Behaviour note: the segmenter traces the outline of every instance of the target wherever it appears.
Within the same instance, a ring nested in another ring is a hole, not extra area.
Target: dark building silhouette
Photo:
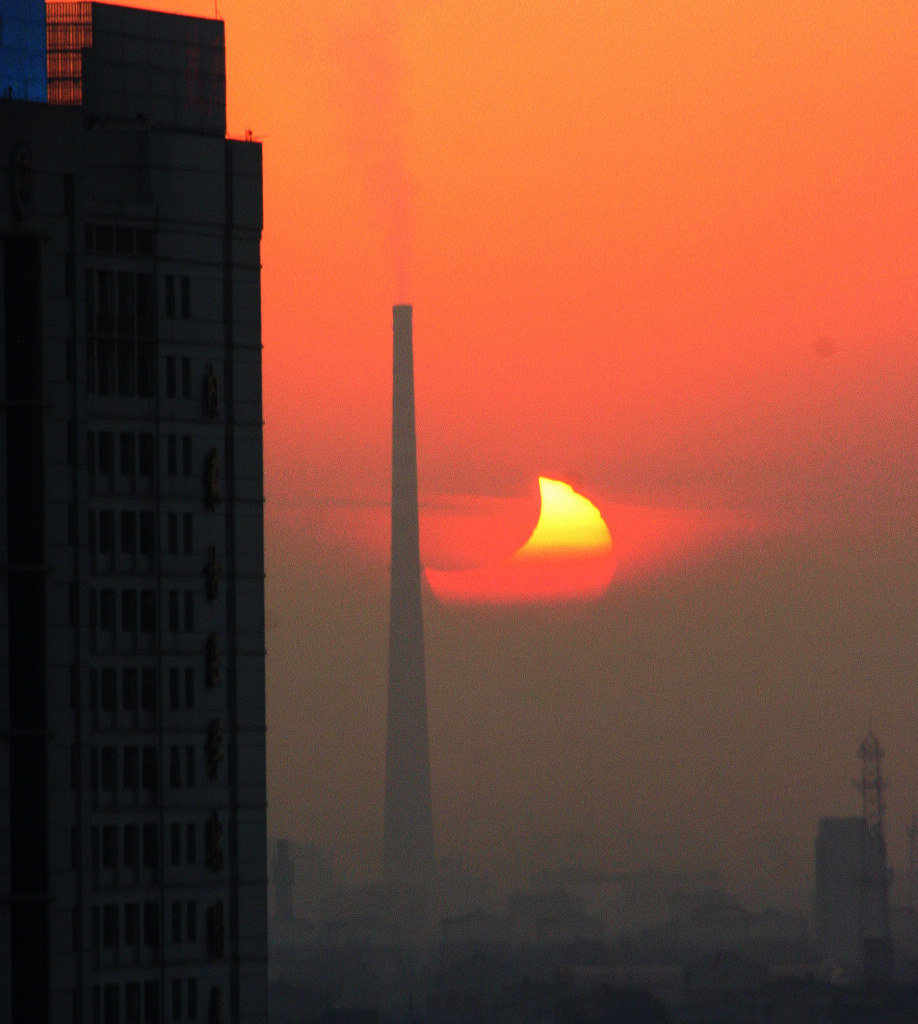
[[[383,865],[386,884],[395,896],[406,925],[414,932],[426,930],[435,877],[435,862],[432,819],[419,543],[412,325],[412,308],[404,304],[393,307],[393,396],[390,617]]]
[[[0,100],[0,677],[0,1021],[99,1024],[177,1020],[262,1023],[266,1018],[266,850],[260,264],[262,178],[260,145],[225,138],[224,25],[214,21],[92,3],[51,3],[47,7],[48,102],[17,90]]]
[[[883,751],[871,730],[859,747],[858,756],[862,763],[861,775],[856,784],[862,795],[862,813],[860,817],[820,818],[815,848],[814,947],[818,955],[843,967],[856,979],[884,983],[892,980],[894,965],[888,902],[889,875],[883,821],[885,780],[881,772]]]

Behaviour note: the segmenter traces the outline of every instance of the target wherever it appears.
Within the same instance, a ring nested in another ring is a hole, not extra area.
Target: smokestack
[[[424,929],[429,914],[435,876],[428,738],[419,544],[417,473],[411,305],[393,306],[393,391],[390,616],[383,867],[386,880],[408,917],[412,930]]]

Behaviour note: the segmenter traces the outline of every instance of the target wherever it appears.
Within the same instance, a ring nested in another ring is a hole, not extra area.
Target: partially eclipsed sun
[[[563,482],[540,477],[541,510],[535,529],[526,542],[512,556],[494,565],[458,571],[426,570],[426,575],[435,596],[450,603],[538,603],[596,597],[608,587],[614,572],[611,537],[599,511],[590,501]]]

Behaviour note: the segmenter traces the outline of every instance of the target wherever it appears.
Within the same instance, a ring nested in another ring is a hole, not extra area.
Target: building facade
[[[261,146],[226,138],[223,23],[92,3],[48,4],[48,103],[0,97],[0,567],[0,1020],[145,1024],[164,1021],[261,1022],[267,1018],[263,512],[260,300]]]
[[[814,952],[822,959],[844,968],[855,978],[871,978],[876,981],[889,981],[892,968],[892,953],[885,896],[887,873],[886,849],[883,836],[870,830],[863,816],[820,818],[815,844],[814,901]]]

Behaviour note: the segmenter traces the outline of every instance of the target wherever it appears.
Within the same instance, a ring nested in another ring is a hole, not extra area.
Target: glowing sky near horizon
[[[516,551],[536,524],[538,475],[567,480],[596,500],[617,546],[617,581],[584,618],[539,619],[504,610],[493,621],[435,607],[428,615],[435,806],[444,845],[484,849],[497,832],[600,824],[608,837],[691,819],[716,838],[716,852],[738,864],[771,835],[774,876],[808,867],[812,824],[820,813],[850,813],[851,754],[870,714],[889,754],[891,828],[906,820],[918,782],[918,707],[910,698],[918,630],[916,441],[918,437],[918,104],[918,8],[911,4],[802,3],[417,3],[220,0],[227,31],[229,131],[264,139],[265,211],[263,295],[272,809],[276,829],[341,843],[346,829],[372,854],[377,838],[385,599],[378,545],[389,473],[391,304],[413,304],[422,546],[437,569],[463,569]],[[583,793],[579,777],[620,779],[622,764],[643,766],[627,787]],[[204,17],[214,12],[206,0],[156,5]],[[788,772],[800,797],[787,806]],[[353,740],[342,763],[340,736]]]

